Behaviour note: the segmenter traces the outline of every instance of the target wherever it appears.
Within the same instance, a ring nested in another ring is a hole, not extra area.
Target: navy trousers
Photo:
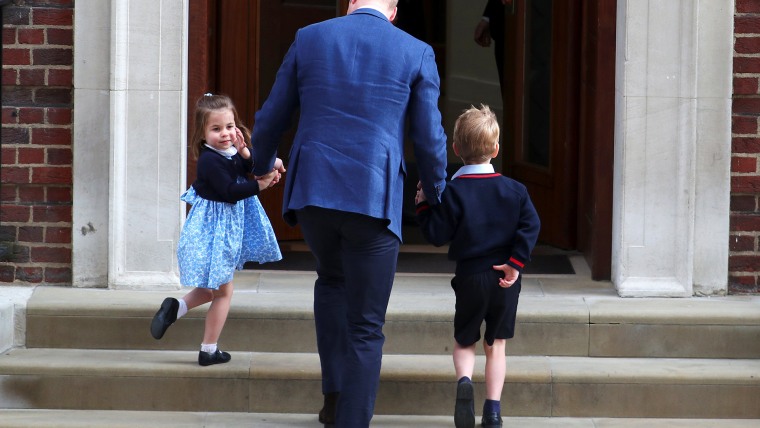
[[[314,291],[314,311],[318,350],[321,364],[323,393],[340,392],[336,417],[336,427],[357,428],[368,427],[374,411],[374,405],[379,383],[383,346],[385,338],[382,330],[395,274],[400,242],[396,236],[388,230],[386,221],[359,214],[315,207],[307,207],[295,213],[305,239],[317,261],[317,278]]]

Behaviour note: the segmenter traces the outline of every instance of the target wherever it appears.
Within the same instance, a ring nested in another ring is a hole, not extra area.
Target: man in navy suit
[[[319,418],[323,424],[355,428],[369,426],[378,388],[384,338],[382,330],[394,278],[401,236],[403,185],[406,173],[404,157],[405,130],[410,138],[421,180],[433,204],[438,203],[445,185],[446,139],[437,105],[440,81],[431,47],[393,26],[397,0],[350,0],[347,15],[300,29],[282,63],[269,96],[255,118],[252,138],[255,162],[254,175],[263,175],[272,169],[281,136],[290,126],[295,112],[300,109],[297,131],[289,156],[282,215],[290,225],[299,224],[318,265],[314,294],[314,310],[325,403]]]

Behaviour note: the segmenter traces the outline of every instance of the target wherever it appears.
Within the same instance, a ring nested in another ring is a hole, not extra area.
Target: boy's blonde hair
[[[499,140],[500,134],[500,129],[495,115],[487,105],[481,104],[480,109],[472,106],[461,114],[456,120],[453,135],[453,143],[456,147],[457,154],[461,158],[468,164],[476,164],[489,162]]]

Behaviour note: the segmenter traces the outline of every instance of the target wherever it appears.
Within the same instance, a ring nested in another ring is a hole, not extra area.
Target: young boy
[[[448,258],[456,261],[456,271],[451,283],[456,297],[453,359],[458,383],[454,418],[456,428],[473,428],[475,423],[474,396],[472,381],[475,361],[475,344],[480,338],[480,329],[482,322],[486,323],[484,347],[486,362],[485,370],[486,394],[481,423],[483,427],[502,427],[500,400],[506,372],[505,340],[513,337],[516,312],[521,285],[520,272],[529,260],[539,232],[540,221],[524,185],[495,172],[490,160],[499,154],[499,127],[495,116],[487,106],[481,105],[480,109],[473,107],[464,111],[456,121],[453,137],[453,152],[464,161],[464,166],[457,171],[443,193],[441,204],[430,206],[423,191],[418,190],[415,200],[418,221],[427,240],[438,247],[449,242]]]

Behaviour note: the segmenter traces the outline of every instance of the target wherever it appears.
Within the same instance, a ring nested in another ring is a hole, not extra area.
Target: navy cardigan
[[[230,159],[210,149],[203,149],[198,157],[197,166],[197,176],[193,186],[197,194],[204,199],[220,202],[235,203],[251,196],[259,194],[259,186],[256,180],[248,180],[248,175],[253,169],[253,158],[244,159],[238,153]],[[245,178],[245,182],[238,182],[238,177]]]

